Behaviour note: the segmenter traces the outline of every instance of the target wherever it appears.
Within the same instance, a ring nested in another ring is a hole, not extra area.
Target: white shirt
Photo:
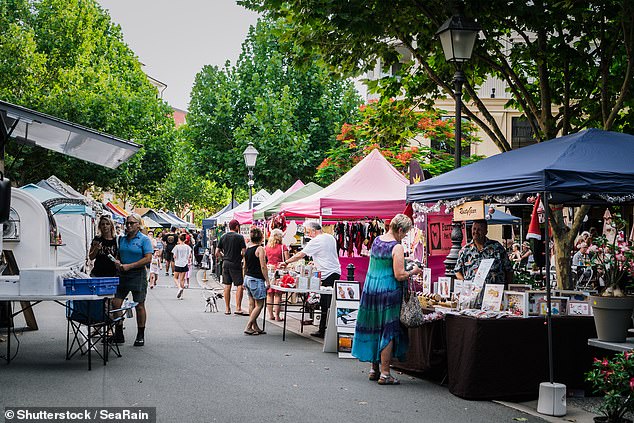
[[[321,279],[323,280],[334,273],[339,274],[341,273],[341,268],[338,257],[336,240],[331,234],[323,233],[318,235],[305,245],[302,251],[305,255],[312,257],[318,271],[321,271]]]
[[[174,260],[174,265],[178,267],[184,267],[188,265],[189,261],[189,257],[191,253],[191,248],[184,244],[178,244],[173,248],[172,252]]]

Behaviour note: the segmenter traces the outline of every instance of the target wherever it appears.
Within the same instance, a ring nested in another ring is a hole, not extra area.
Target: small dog
[[[202,297],[205,302],[205,308],[204,312],[218,312],[217,300],[223,298],[223,294],[219,292],[213,292],[209,295],[202,291]]]

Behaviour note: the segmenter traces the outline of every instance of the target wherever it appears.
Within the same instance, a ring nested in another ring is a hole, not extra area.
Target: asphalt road
[[[67,362],[64,357],[66,330],[63,308],[53,303],[42,303],[34,309],[41,330],[18,334],[19,351],[11,365],[0,364],[0,408],[7,406],[146,406],[157,408],[157,421],[164,422],[457,422],[539,422],[543,420],[489,401],[466,401],[452,395],[446,388],[425,380],[399,374],[401,386],[382,386],[367,380],[366,365],[351,359],[338,359],[336,354],[322,353],[321,344],[289,332],[284,343],[280,327],[267,325],[267,335],[245,336],[243,332],[247,317],[224,315],[222,305],[219,313],[205,313],[201,289],[186,289],[183,300],[177,300],[175,288],[159,287],[149,292],[147,304],[149,318],[146,331],[146,346],[132,347],[136,329],[135,319],[126,319],[126,343],[122,348],[123,358],[112,357],[107,366],[94,362],[92,371],[88,373],[86,357],[76,357]],[[6,344],[0,343],[3,353]]]

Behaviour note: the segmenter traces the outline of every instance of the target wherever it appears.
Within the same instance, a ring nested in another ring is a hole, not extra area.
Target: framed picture
[[[338,335],[337,349],[339,353],[351,353],[352,349],[354,334],[340,333]]]
[[[504,285],[500,284],[486,284],[484,287],[484,292],[481,309],[487,311],[500,311],[501,306],[502,302],[504,289]]]
[[[339,300],[360,300],[360,291],[358,282],[354,282],[336,281],[336,298]]]
[[[560,300],[556,300],[551,298],[551,315],[554,316],[565,314],[566,312],[562,313],[562,304]],[[548,311],[548,305],[545,297],[539,300],[539,315],[547,315]]]
[[[540,309],[539,303],[541,299],[545,300],[546,295],[544,291],[536,291],[532,290],[527,292],[528,296],[528,311],[529,315],[539,315]]]
[[[503,298],[503,310],[508,311],[512,313],[517,316],[528,317],[528,296],[526,292],[512,291],[505,291]]]
[[[451,277],[440,277],[438,278],[439,288],[439,294],[444,298],[449,298],[450,296]]]
[[[585,301],[581,301],[569,300],[567,306],[567,314],[573,316],[587,316],[591,315],[591,308],[589,303]]]
[[[431,282],[431,269],[429,268],[425,268],[423,269],[422,278],[422,290],[423,294],[431,294],[432,287]]]
[[[337,313],[337,318],[336,322],[338,327],[346,327],[355,328],[356,322],[358,312],[358,308],[345,308],[337,307],[336,311]]]

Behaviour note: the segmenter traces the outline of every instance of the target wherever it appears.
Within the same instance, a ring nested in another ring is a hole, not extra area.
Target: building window
[[[537,143],[533,133],[530,125],[527,119],[523,117],[512,117],[512,132],[511,145],[512,149],[516,149],[528,146]]]

